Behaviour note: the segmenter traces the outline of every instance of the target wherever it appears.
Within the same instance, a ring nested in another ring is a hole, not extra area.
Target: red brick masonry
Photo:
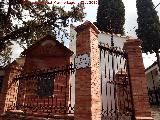
[[[153,118],[151,116],[151,111],[149,103],[147,88],[147,81],[146,81],[144,68],[141,49],[140,47],[141,43],[139,40],[135,39],[130,39],[124,44],[124,48],[128,54],[129,67],[131,83],[133,99],[133,103],[134,107],[136,120],[153,120]]]

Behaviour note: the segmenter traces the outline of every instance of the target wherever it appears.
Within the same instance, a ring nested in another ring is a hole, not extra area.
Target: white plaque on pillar
[[[88,54],[84,54],[82,55],[76,56],[75,59],[75,65],[76,69],[85,68],[90,67],[90,56]]]

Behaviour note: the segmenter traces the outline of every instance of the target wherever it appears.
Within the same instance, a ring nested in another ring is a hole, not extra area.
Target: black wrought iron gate
[[[100,58],[101,84],[101,88],[102,108],[102,120],[134,120],[134,114],[132,98],[131,86],[130,81],[129,70],[127,54],[122,50],[120,48],[112,47],[108,47],[110,46],[102,43],[99,44],[100,52]]]

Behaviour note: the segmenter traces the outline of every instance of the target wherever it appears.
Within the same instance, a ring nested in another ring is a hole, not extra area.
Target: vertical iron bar
[[[101,59],[102,55],[101,57],[102,52],[101,54],[102,49],[100,47],[100,61],[101,63]]]
[[[104,57],[105,59],[105,54],[106,50],[104,50]]]
[[[117,86],[118,85],[114,84],[114,93],[115,105],[115,115],[116,113],[115,117],[117,114],[117,100],[116,91],[117,93],[116,88]]]
[[[108,93],[108,86],[107,88],[108,83],[106,81],[106,97]]]
[[[110,60],[109,57],[109,50],[108,52],[108,64]]]
[[[70,83],[70,105],[71,103],[71,91],[72,87]]]
[[[109,111],[108,104],[108,99],[107,101],[107,117],[109,115]]]
[[[121,55],[120,60],[120,65],[122,61],[122,59],[121,61],[122,57]]]
[[[38,99],[37,97],[36,106],[38,109],[39,107],[38,103]]]
[[[50,97],[48,97],[47,109],[47,113],[49,111],[50,101],[49,103]]]
[[[53,112],[53,104],[54,106],[53,101],[53,96],[51,96],[51,112]]]
[[[109,81],[111,78],[110,71],[110,67],[109,70]]]
[[[44,109],[45,107],[45,99],[44,97],[43,106],[43,112],[46,110]]]
[[[102,73],[101,76],[101,96],[102,94],[103,89],[102,91],[103,88],[102,85],[103,80],[102,82]]]
[[[125,89],[124,86],[124,82],[122,83],[123,91],[123,95],[125,98],[125,92],[124,94]],[[123,110],[126,110],[125,109],[125,99],[123,99]],[[123,112],[124,112],[125,111],[123,111]]]
[[[159,104],[158,98],[156,90],[155,83],[152,71],[151,70],[151,74],[153,83],[154,94],[156,99],[156,104]],[[154,101],[153,102],[154,104]]]
[[[103,98],[102,101],[102,114],[104,111],[103,102]]]
[[[112,52],[112,70],[114,70],[114,54]]]
[[[107,75],[106,71],[106,66],[107,68],[106,63],[105,61],[105,78],[107,77],[106,73]]]
[[[65,115],[67,111],[67,105],[66,101],[67,103],[67,98],[66,97],[67,97],[66,93],[67,95],[66,90],[67,92],[67,78],[68,80],[67,74],[67,70],[66,73],[66,82],[65,93]]]
[[[118,65],[118,61],[117,63],[117,71],[119,67]]]
[[[57,106],[57,95],[56,97],[56,108]]]
[[[102,82],[103,84],[102,77],[102,72],[101,75],[101,99],[102,103],[101,106],[102,104],[101,110],[102,108],[101,112],[103,113],[104,109],[103,104],[103,96],[102,98],[103,94],[103,89],[102,85],[103,87]]]
[[[113,111],[112,100],[111,101],[111,108],[110,113],[111,111],[111,115],[113,118]]]
[[[72,102],[71,96],[72,97],[71,95],[72,87],[70,83],[70,93],[69,91],[70,96],[69,107],[69,114],[71,111],[72,104],[71,106]]]
[[[112,92],[111,91],[112,91],[111,88],[111,83],[110,85],[110,97]]]

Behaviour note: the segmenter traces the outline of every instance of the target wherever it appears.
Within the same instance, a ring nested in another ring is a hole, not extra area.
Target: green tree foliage
[[[68,26],[70,22],[82,21],[85,15],[83,6],[80,3],[76,6],[72,6],[70,10],[65,12],[64,7],[57,6],[53,4],[52,3],[52,7],[47,4],[33,4],[31,1],[27,0],[2,0],[0,3],[0,52],[2,52],[7,47],[6,45],[11,43],[11,41],[15,41],[16,42],[22,46],[29,46],[36,42],[40,37],[45,35],[47,34],[51,34],[55,36],[60,35],[62,35],[62,31],[63,32],[63,36],[68,36],[68,35],[65,30],[65,27],[69,27]],[[39,2],[47,2],[47,0],[36,0]]]
[[[157,62],[160,69],[160,63],[159,52],[158,54],[160,47],[160,25],[159,18],[153,4],[152,0],[137,0],[136,3],[137,1],[136,7],[137,5],[138,20],[137,18],[138,25],[138,29],[136,31],[138,38],[142,40],[142,51],[145,53],[149,52],[151,53],[155,52],[157,57]]]
[[[4,66],[8,65],[11,61],[11,57],[10,57],[12,54],[12,49],[10,45],[6,45],[5,49],[3,49],[0,53],[0,66],[4,67]]]
[[[102,31],[109,32],[113,32],[117,34],[124,34],[124,28],[123,28],[125,21],[125,12],[124,5],[122,1],[123,0],[99,0],[99,4],[97,14],[97,22],[95,23],[98,28]]]

